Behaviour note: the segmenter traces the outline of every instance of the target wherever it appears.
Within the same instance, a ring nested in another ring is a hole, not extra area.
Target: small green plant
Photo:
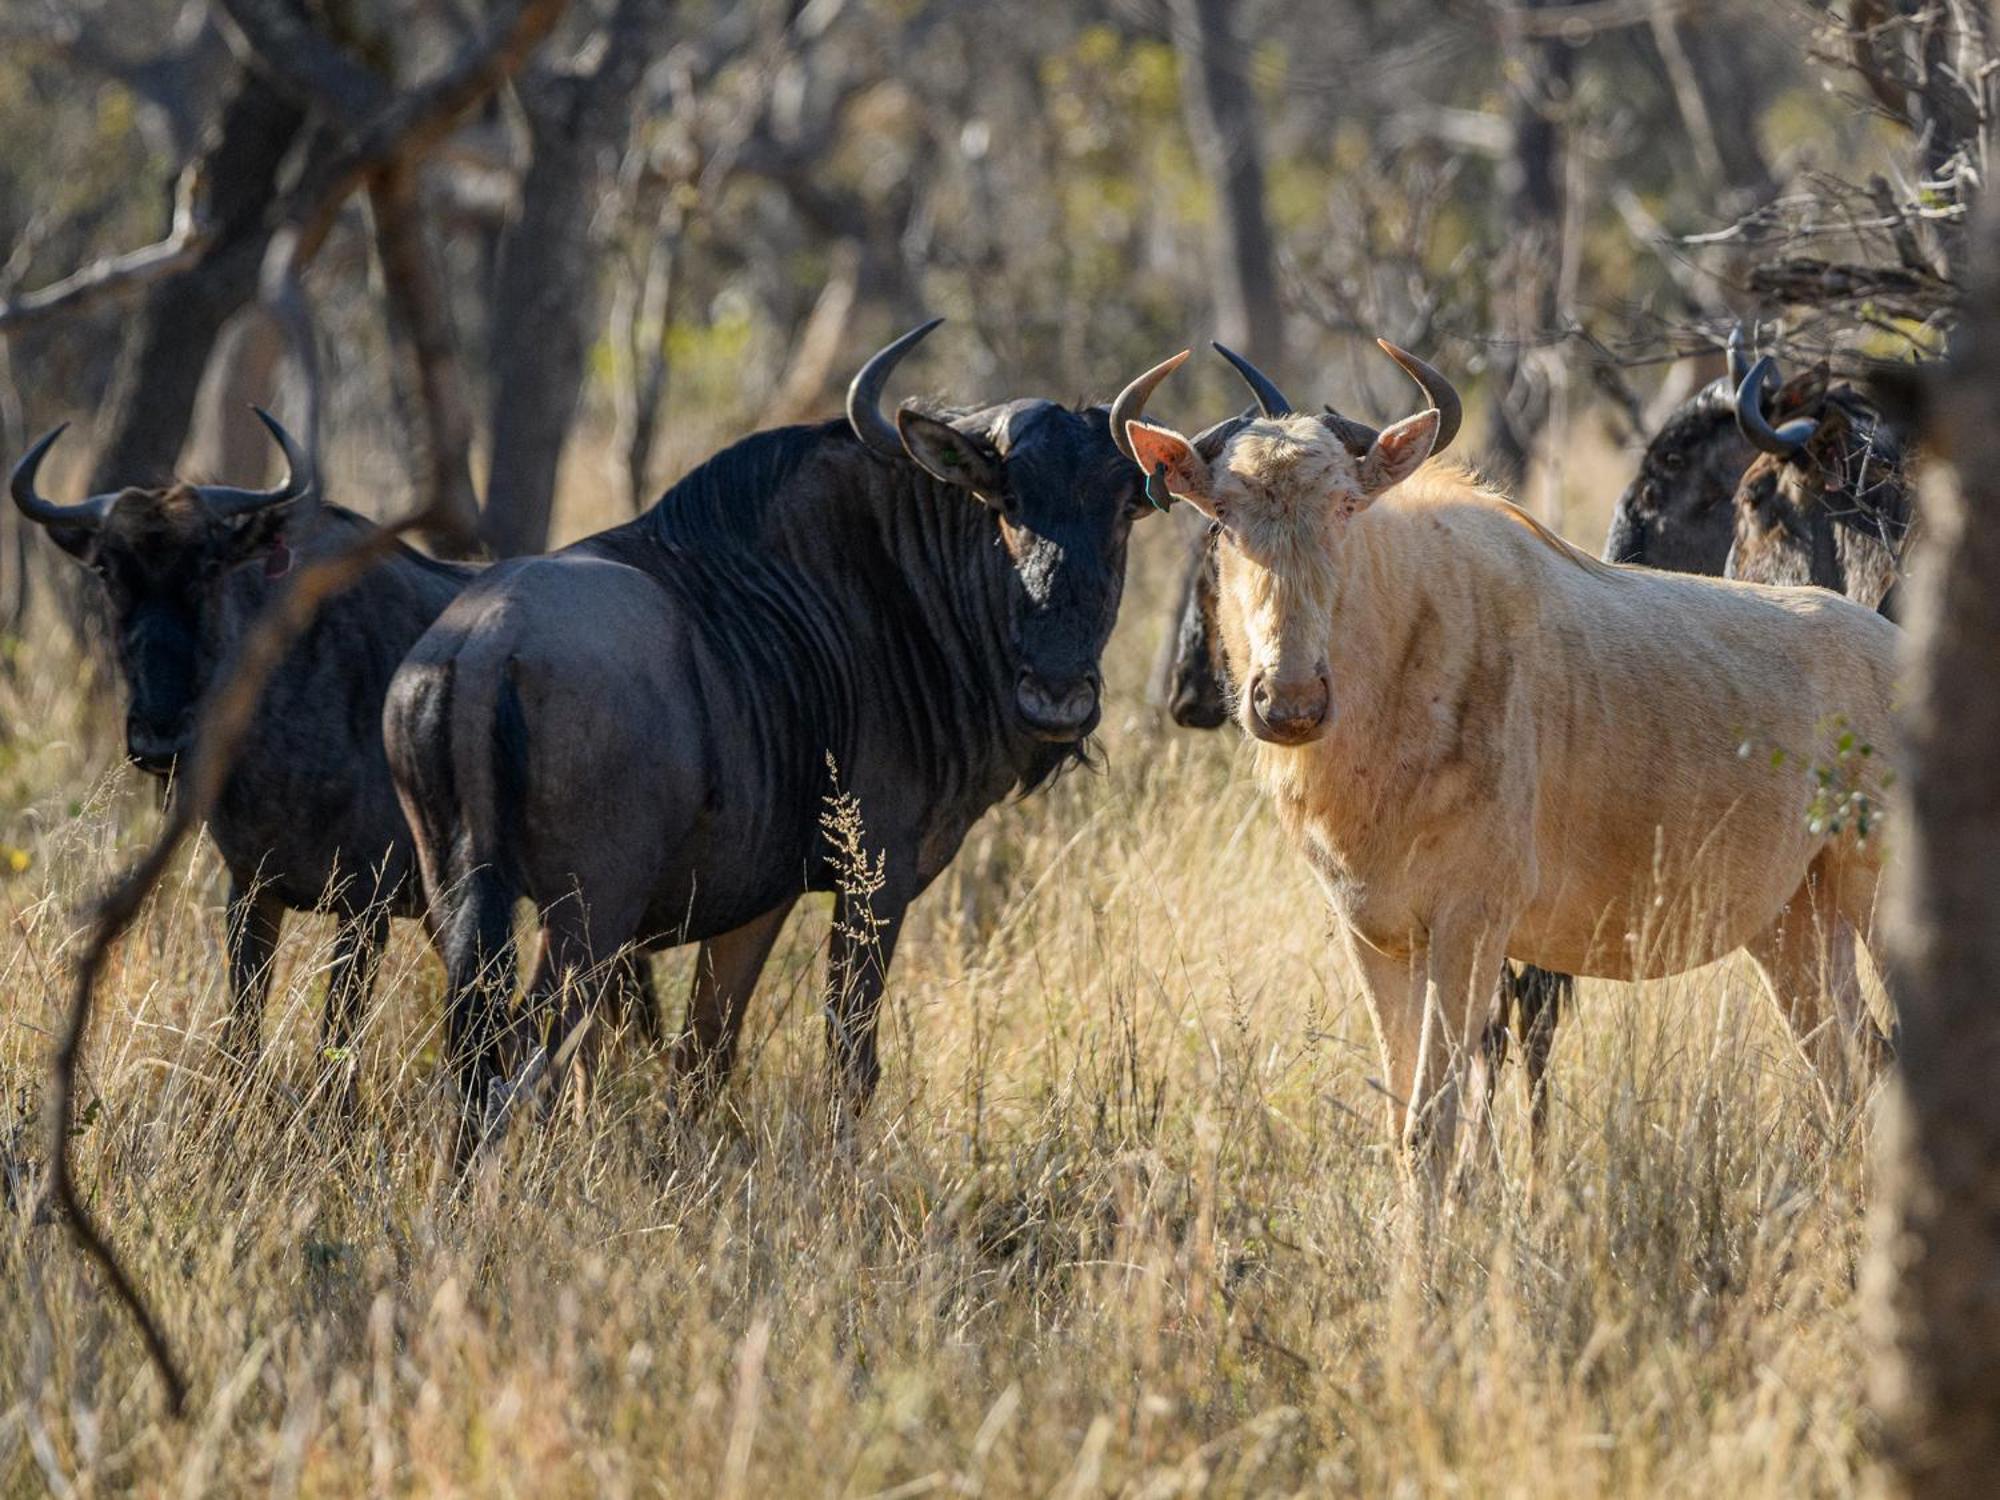
[[[1851,831],[1858,841],[1865,842],[1879,832],[1887,815],[1887,795],[1895,781],[1894,771],[1881,764],[1873,745],[1857,736],[1842,720],[1833,723],[1832,759],[1807,761],[1781,746],[1760,747],[1752,738],[1740,742],[1737,753],[1743,760],[1765,752],[1774,771],[1792,760],[1806,765],[1811,790],[1804,813],[1809,831],[1816,836],[1840,835]]]

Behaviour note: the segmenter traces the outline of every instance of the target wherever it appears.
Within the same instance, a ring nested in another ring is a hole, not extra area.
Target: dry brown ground
[[[114,763],[111,723],[79,712],[73,664],[47,650],[24,661],[0,705],[19,733],[0,766],[7,839],[33,862],[0,886],[0,1143],[12,1195],[0,1203],[0,1493],[718,1495],[1799,1494],[1849,1491],[1870,1474],[1854,1290],[1867,1185],[1862,1129],[1832,1110],[1740,962],[1645,987],[1588,984],[1556,1047],[1553,1150],[1537,1202],[1525,1201],[1524,1115],[1510,1075],[1499,1117],[1504,1157],[1421,1251],[1398,1232],[1369,1025],[1310,882],[1255,794],[1234,736],[1163,732],[1139,703],[1171,550],[1162,535],[1146,540],[1113,657],[1105,768],[990,815],[912,919],[892,985],[880,1103],[851,1133],[828,1128],[814,984],[824,904],[795,917],[756,1002],[742,1075],[721,1109],[689,1128],[665,1118],[658,1060],[620,1048],[588,1120],[528,1129],[473,1196],[455,1201],[436,1171],[438,969],[413,931],[399,932],[361,1052],[367,1115],[350,1138],[329,1129],[311,1044],[330,931],[298,920],[284,947],[268,1064],[246,1092],[218,1069],[220,880],[212,852],[194,853],[123,948],[88,1055],[80,1173],[198,1379],[190,1417],[169,1424],[135,1337],[61,1233],[30,1216],[46,1055],[78,900],[139,846],[157,814]],[[1619,463],[1605,457],[1572,475],[1571,535],[1595,544]],[[689,963],[676,954],[658,972],[677,1004]]]

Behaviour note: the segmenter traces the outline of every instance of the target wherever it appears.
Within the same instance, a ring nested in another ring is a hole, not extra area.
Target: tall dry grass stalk
[[[364,1115],[350,1131],[334,1124],[340,1072],[312,1054],[331,928],[299,919],[283,947],[263,1066],[246,1084],[221,1066],[220,871],[204,849],[152,905],[123,946],[85,1062],[80,1181],[156,1300],[198,1383],[186,1422],[167,1423],[139,1343],[55,1226],[37,1215],[43,1082],[80,900],[126,860],[158,817],[145,791],[114,770],[116,730],[75,705],[73,665],[42,652],[0,694],[15,739],[0,755],[7,842],[32,862],[2,885],[0,1101],[0,1493],[695,1495],[1238,1495],[1291,1492],[1784,1495],[1846,1492],[1870,1472],[1853,1288],[1867,1180],[1857,1119],[1827,1097],[1740,961],[1642,987],[1586,984],[1556,1043],[1551,1150],[1531,1206],[1517,1072],[1502,1080],[1500,1159],[1425,1243],[1399,1233],[1369,1022],[1310,881],[1262,806],[1233,735],[1164,734],[1134,705],[1158,627],[1171,541],[1146,536],[1111,662],[1107,768],[990,815],[909,922],[889,988],[882,1094],[858,1123],[831,1113],[817,987],[825,904],[795,917],[755,1000],[736,1085],[696,1124],[666,1117],[661,1060],[611,1044],[589,1115],[525,1123],[469,1194],[441,1179],[440,973],[414,930],[398,931],[360,1049]],[[689,954],[659,961],[666,993],[684,991]]]

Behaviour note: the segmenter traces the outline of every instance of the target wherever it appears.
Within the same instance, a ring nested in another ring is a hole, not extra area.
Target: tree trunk
[[[1502,167],[1502,199],[1499,247],[1491,282],[1498,341],[1492,367],[1485,469],[1504,485],[1523,486],[1549,410],[1557,351],[1542,345],[1556,324],[1559,267],[1562,262],[1567,140],[1564,120],[1571,94],[1573,63],[1571,48],[1558,38],[1526,35],[1510,27],[1508,71],[1515,81],[1510,102],[1511,152]],[[1550,0],[1524,0],[1527,12],[1551,8]]]
[[[212,357],[196,403],[193,446],[187,462],[191,474],[205,479],[247,486],[259,485],[272,463],[274,450],[267,434],[248,412],[249,405],[274,406],[276,382],[285,349],[283,333],[267,311],[255,305],[246,308],[229,323]]]
[[[626,134],[629,110],[667,8],[665,0],[622,0],[608,25],[601,61],[586,75],[545,75],[523,81],[520,91],[533,149],[517,215],[503,234],[492,305],[492,463],[481,536],[494,555],[503,557],[538,552],[548,545],[559,464],[583,388],[596,288],[589,229],[604,159]]]
[[[2000,1471],[2000,1062],[2000,764],[1993,752],[2000,739],[2000,594],[2000,467],[2000,199],[1989,199],[1980,211],[1966,320],[1957,332],[1949,378],[1934,383],[1928,419],[1933,457],[1924,482],[1925,554],[1912,570],[1914,677],[1897,817],[1889,824],[1901,855],[1887,908],[1889,971],[1900,1016],[1899,1064],[1882,1107],[1870,1294],[1878,1349],[1872,1388],[1886,1425],[1890,1470],[1907,1494],[1988,1496]]]
[[[405,162],[384,171],[369,188],[377,251],[383,274],[391,331],[415,389],[405,389],[409,429],[424,445],[420,477],[424,505],[446,520],[426,530],[426,538],[436,550],[451,556],[466,552],[478,526],[479,504],[470,466],[474,423],[462,367],[447,313],[447,301],[423,227],[416,165]]]
[[[1716,183],[1729,195],[1721,207],[1724,216],[1741,215],[1772,200],[1779,187],[1759,142],[1758,125],[1767,98],[1746,56],[1747,30],[1739,16],[1718,5],[1679,15],[1663,6],[1654,17],[1654,36],[1675,93],[1684,128],[1693,136],[1706,133],[1700,154],[1712,157]]]
[[[89,484],[95,492],[171,478],[185,442],[204,370],[225,324],[256,295],[258,275],[269,236],[265,215],[278,190],[278,172],[304,117],[258,76],[244,73],[225,106],[205,153],[203,169],[216,238],[192,266],[162,279],[147,293],[104,402],[103,440]]]
[[[1218,338],[1267,369],[1278,370],[1283,362],[1283,323],[1278,291],[1276,256],[1264,201],[1264,173],[1256,101],[1249,81],[1249,52],[1232,28],[1233,0],[1169,0],[1175,40],[1180,59],[1184,114],[1196,157],[1215,194],[1215,319]]]

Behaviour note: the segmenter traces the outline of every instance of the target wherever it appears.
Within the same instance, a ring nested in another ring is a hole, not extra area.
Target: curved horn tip
[[[1799,418],[1773,429],[1763,410],[1763,397],[1776,373],[1776,360],[1767,354],[1759,358],[1739,385],[1736,396],[1735,409],[1739,431],[1760,451],[1781,457],[1792,457],[1801,452],[1817,430],[1817,419]]]
[[[101,525],[117,498],[116,492],[95,496],[73,505],[64,505],[49,501],[37,492],[36,483],[41,464],[48,451],[70,426],[67,420],[41,436],[14,465],[9,478],[9,496],[24,516],[42,526],[93,527]]]
[[[1291,414],[1294,409],[1279,387],[1250,361],[1218,341],[1212,340],[1211,347],[1234,367],[1240,376],[1256,396],[1264,417],[1277,417]]]
[[[1426,361],[1384,339],[1377,338],[1377,344],[1423,391],[1431,406],[1439,412],[1439,424],[1432,451],[1434,455],[1443,452],[1456,437],[1463,423],[1463,401],[1452,382]]]
[[[945,321],[944,317],[934,317],[903,334],[871,356],[851,380],[847,390],[846,413],[851,428],[864,444],[888,456],[901,457],[905,452],[898,429],[880,411],[881,394],[890,374],[907,352]]]
[[[1131,443],[1127,429],[1129,423],[1143,419],[1145,406],[1153,391],[1191,356],[1191,350],[1184,349],[1148,370],[1127,384],[1113,401],[1107,414],[1108,423],[1114,443],[1121,455],[1135,463],[1139,461]]]
[[[67,429],[70,424],[66,420],[43,435],[32,444],[12,468],[10,475],[10,492],[16,503],[24,507],[45,504],[35,492],[35,481],[42,461],[48,451]]]
[[[1740,385],[1747,374],[1751,361],[1751,352],[1745,327],[1740,318],[1733,326],[1725,344],[1726,363],[1729,379],[1733,385]]]

